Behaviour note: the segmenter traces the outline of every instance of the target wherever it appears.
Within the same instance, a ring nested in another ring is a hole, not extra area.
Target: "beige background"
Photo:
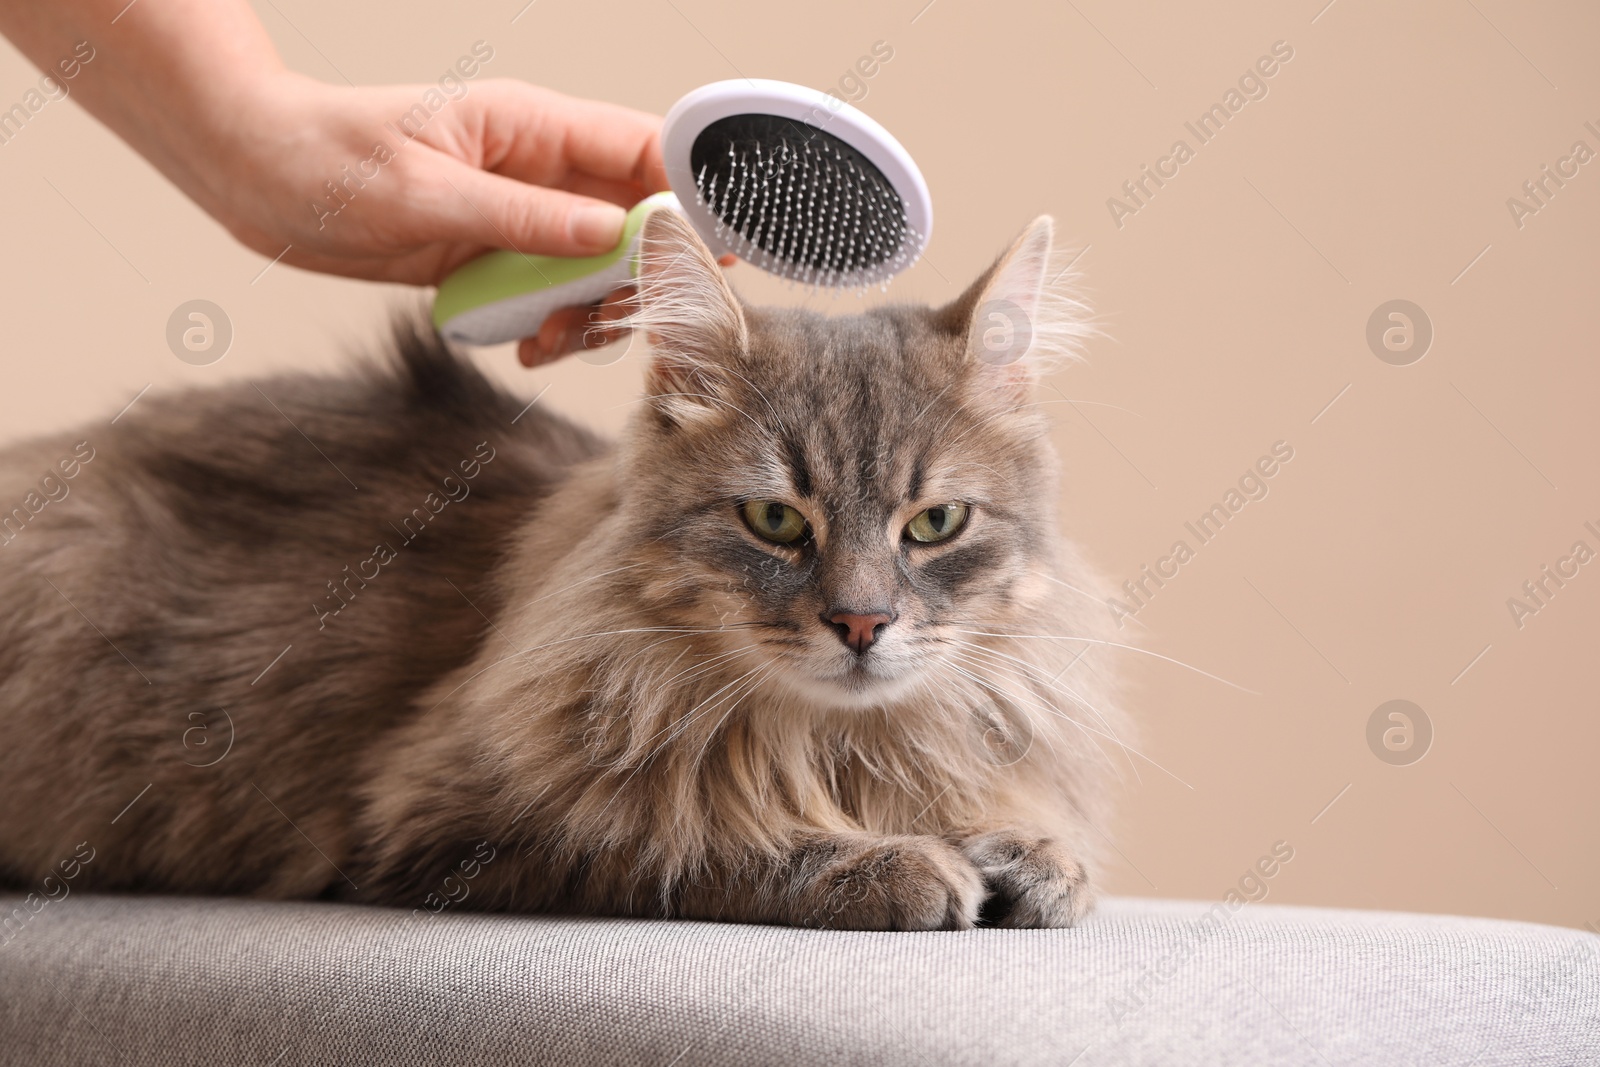
[[[257,6],[291,65],[320,77],[364,83],[430,80],[480,38],[497,52],[486,70],[661,112],[693,86],[743,73],[830,87],[879,39],[894,48],[861,105],[900,137],[927,174],[938,218],[927,260],[892,286],[893,298],[941,301],[955,294],[1032,214],[1048,210],[1074,242],[1110,337],[1052,382],[1071,527],[1117,583],[1156,559],[1277,440],[1292,444],[1295,459],[1128,626],[1149,648],[1251,689],[1246,693],[1159,660],[1128,654],[1146,756],[1129,765],[1113,891],[1218,899],[1280,839],[1296,856],[1269,884],[1271,901],[1496,915],[1576,925],[1600,920],[1595,638],[1600,628],[1600,563],[1586,567],[1519,631],[1505,601],[1581,538],[1600,551],[1600,490],[1594,321],[1600,161],[1590,163],[1519,229],[1505,202],[1580,139],[1598,152],[1600,10],[1586,3],[1387,3],[1359,0],[1213,4],[815,3],[804,7],[697,0],[436,4],[275,0]],[[302,274],[245,251],[69,101],[50,104],[0,155],[6,238],[0,269],[5,334],[0,431],[7,439],[113,415],[149,382],[163,390],[299,367],[331,367],[374,339],[399,290]],[[1105,202],[1161,155],[1278,40],[1295,51],[1254,100],[1119,229]],[[525,373],[502,348],[481,361],[527,396],[551,381],[550,402],[614,428],[639,380],[636,361]],[[231,352],[213,367],[189,367],[167,351],[163,325],[176,304],[200,296],[224,306],[237,332]],[[1425,308],[1437,334],[1424,359],[1408,367],[1380,363],[1364,340],[1368,315],[1394,297]],[[1377,705],[1398,697],[1424,708],[1436,735],[1424,760],[1393,767],[1369,750],[1365,725]],[[0,105],[20,99],[38,73],[0,43]],[[805,297],[744,267],[736,283],[753,300]]]

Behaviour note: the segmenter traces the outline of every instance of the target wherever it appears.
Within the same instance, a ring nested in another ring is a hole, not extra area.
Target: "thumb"
[[[447,178],[454,191],[447,196],[455,202],[438,221],[442,231],[436,236],[444,240],[470,240],[496,248],[563,257],[593,256],[617,246],[626,214],[623,208],[602,200],[538,186],[463,165]]]

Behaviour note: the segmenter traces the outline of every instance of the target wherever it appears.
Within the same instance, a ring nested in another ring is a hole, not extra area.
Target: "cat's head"
[[[636,536],[646,596],[681,626],[725,631],[729,668],[829,707],[866,707],[896,698],[960,665],[964,635],[1028,625],[1042,600],[1062,592],[1045,584],[1057,547],[1055,462],[1030,393],[1047,360],[1068,354],[1084,331],[1082,307],[1059,290],[1052,265],[1052,220],[1042,216],[959,298],[942,309],[898,305],[843,317],[742,306],[698,236],[674,214],[659,211],[644,226],[637,325],[651,340],[645,399],[623,446],[622,521]]]

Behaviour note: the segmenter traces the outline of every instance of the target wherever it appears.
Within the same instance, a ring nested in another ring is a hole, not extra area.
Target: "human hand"
[[[90,75],[74,80],[73,96],[249,247],[295,266],[352,277],[423,285],[436,284],[459,265],[493,248],[563,256],[592,255],[616,246],[626,208],[667,186],[659,149],[659,118],[626,108],[568,97],[511,79],[478,79],[476,61],[463,55],[448,84],[362,88],[327,85],[289,71],[245,0],[169,0],[135,9],[124,0],[0,0],[0,30],[45,70],[115,23],[118,46],[99,51]],[[529,366],[613,337],[628,294],[617,294],[599,306],[558,310],[519,351]],[[472,54],[484,63],[494,54],[479,42]]]
[[[560,256],[591,256],[616,245],[627,206],[667,186],[658,143],[659,119],[631,109],[572,98],[507,78],[462,83],[465,92],[426,118],[400,123],[433,86],[338,88],[282,71],[252,97],[251,115],[227,150],[209,156],[218,173],[197,175],[204,187],[195,197],[241,241],[261,253],[307,269],[376,280],[435,285],[459,265],[493,248]],[[521,342],[518,358],[528,367],[615,336],[604,327],[622,317],[630,293],[620,292],[596,307],[562,309],[548,318],[537,336]]]

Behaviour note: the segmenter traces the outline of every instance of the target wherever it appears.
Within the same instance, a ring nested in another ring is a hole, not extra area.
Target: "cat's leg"
[[[1027,928],[1068,927],[1078,922],[1092,906],[1093,896],[1083,864],[1065,844],[1042,834],[1006,829],[967,834],[957,838],[959,850],[978,868],[990,895],[983,908],[984,923],[1004,927]]]
[[[937,837],[913,835],[882,836],[864,833],[816,834],[799,837],[782,860],[741,864],[720,875],[700,878],[678,890],[673,911],[680,917],[782,924],[818,928],[865,930],[923,930],[971,928],[976,922],[985,891],[983,878],[975,864],[956,846]]]

